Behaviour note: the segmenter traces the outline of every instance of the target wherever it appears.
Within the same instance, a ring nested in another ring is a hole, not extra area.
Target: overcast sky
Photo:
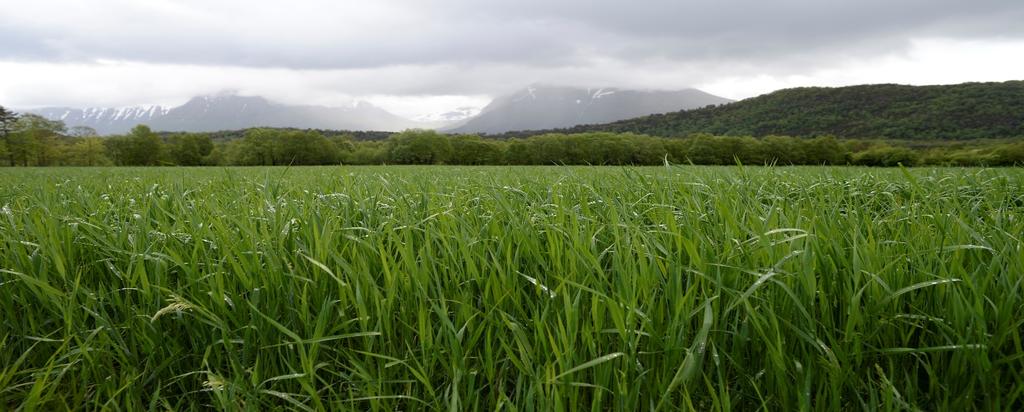
[[[867,83],[937,84],[1024,79],[1024,0],[716,0],[620,0],[439,0],[306,1],[204,0],[4,0],[0,2],[0,105],[24,108],[44,106],[123,106],[145,104],[177,105],[195,95],[231,90],[284,102],[337,106],[364,99],[405,116],[427,115],[463,106],[483,106],[493,97],[534,83],[662,89],[694,87],[725,97],[739,99],[793,86],[832,86]]]

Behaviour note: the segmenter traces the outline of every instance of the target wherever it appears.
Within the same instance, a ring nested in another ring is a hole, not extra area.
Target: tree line
[[[720,136],[698,133],[679,138],[656,137],[625,132],[547,133],[520,138],[493,139],[472,135],[447,135],[427,130],[409,130],[378,140],[361,140],[350,134],[328,134],[314,130],[256,128],[232,133],[231,138],[213,138],[211,133],[157,133],[142,124],[124,135],[100,137],[88,127],[67,127],[62,123],[31,114],[17,115],[0,107],[0,166],[158,166],[382,164],[525,165],[658,165],[666,163],[711,165],[734,164],[911,166],[920,165],[1004,166],[1024,164],[1024,140],[948,141],[924,145],[913,141],[842,139],[829,136],[809,138],[782,136]]]
[[[355,142],[353,151],[344,153],[342,162],[354,164],[375,164],[384,163],[409,164],[514,165],[660,165],[666,162],[674,164],[725,165],[741,164],[754,165],[811,165],[918,166],[1003,166],[1024,165],[1024,140],[947,141],[924,145],[919,142],[876,139],[839,139],[832,136],[801,138],[786,136],[769,136],[761,138],[746,136],[721,136],[699,133],[680,138],[656,137],[630,133],[595,132],[566,134],[550,133],[504,140],[490,139],[472,135],[449,136],[430,131],[401,132],[382,142]]]

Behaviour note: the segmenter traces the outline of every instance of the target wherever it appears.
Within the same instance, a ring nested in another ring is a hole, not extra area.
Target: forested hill
[[[804,137],[827,135],[848,138],[961,139],[1024,137],[1024,81],[1009,81],[1000,83],[973,83],[939,86],[910,86],[887,84],[829,88],[815,87],[787,89],[728,104],[697,109],[642,117],[605,124],[580,126],[561,131],[576,132],[604,131],[640,133],[657,136],[679,136],[695,133],[709,133],[721,135],[748,135],[753,136],[784,135]]]

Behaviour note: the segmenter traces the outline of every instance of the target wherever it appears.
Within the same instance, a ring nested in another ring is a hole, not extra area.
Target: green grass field
[[[0,410],[481,410],[538,411],[561,410],[1021,410],[1024,403],[1024,170],[711,167],[482,167],[150,168],[0,170]]]

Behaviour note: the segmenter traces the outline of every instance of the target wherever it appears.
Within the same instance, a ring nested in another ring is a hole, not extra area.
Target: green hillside
[[[848,138],[955,139],[1001,138],[1024,136],[1024,81],[1010,81],[1001,83],[972,83],[942,86],[909,86],[889,84],[828,88],[815,87],[787,89],[729,104],[626,120],[602,125],[590,125],[573,128],[573,132],[588,131],[633,132],[661,136],[676,136],[694,133],[764,136],[772,135],[807,136],[831,135]]]

